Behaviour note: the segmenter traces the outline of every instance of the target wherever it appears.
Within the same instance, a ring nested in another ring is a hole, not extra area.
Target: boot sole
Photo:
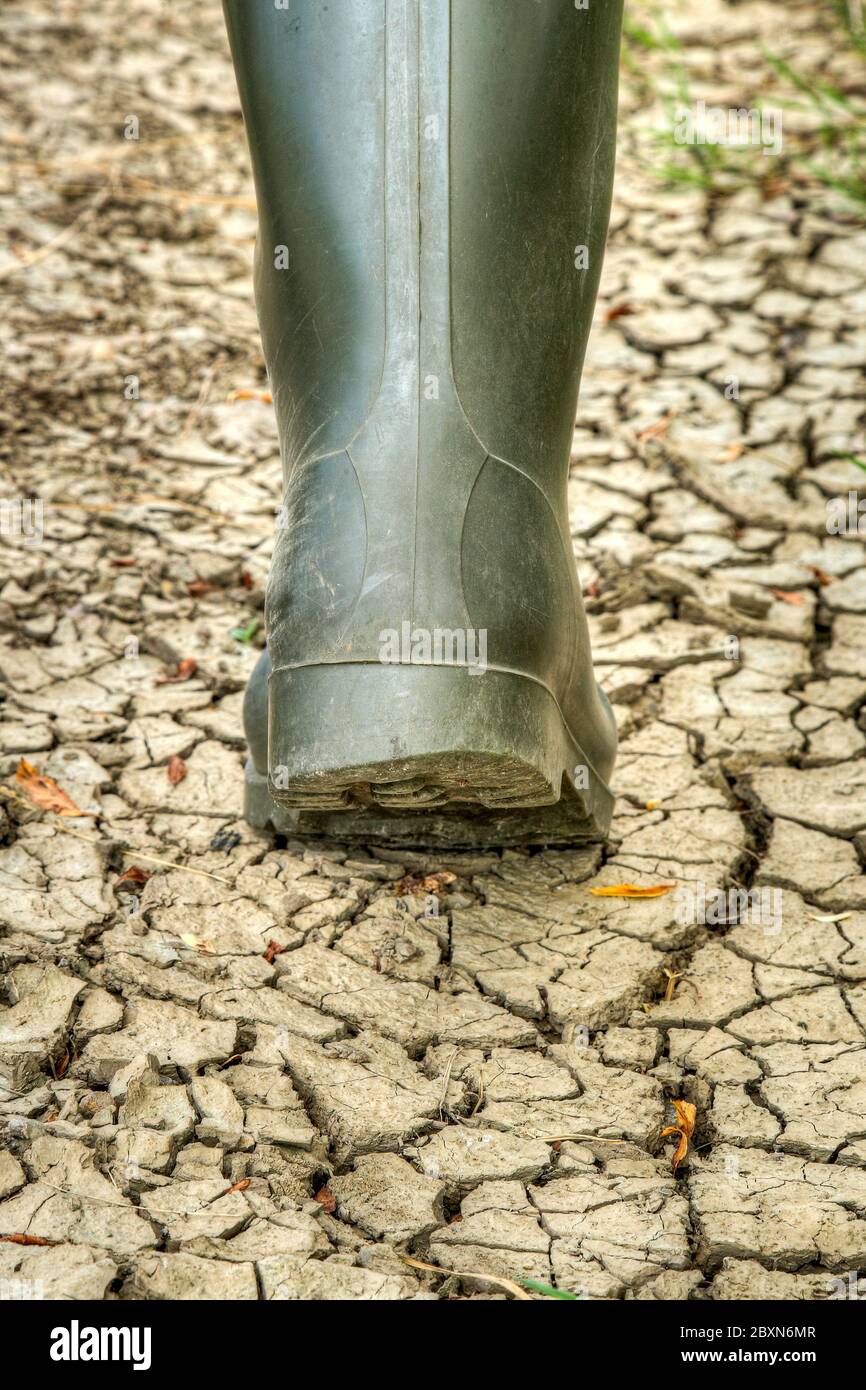
[[[246,783],[247,820],[256,828],[374,842],[458,846],[576,842],[605,837],[613,808],[609,789],[588,762],[548,688],[524,676],[496,668],[473,674],[467,667],[346,663],[279,669],[271,674],[269,690],[269,780],[248,767]]]

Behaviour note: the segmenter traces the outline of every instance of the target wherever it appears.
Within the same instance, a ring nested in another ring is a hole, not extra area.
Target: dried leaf
[[[115,881],[114,886],[115,890],[120,886],[128,884],[142,886],[146,884],[153,875],[151,871],[146,871],[135,865],[130,865]]]
[[[173,785],[177,785],[187,777],[188,773],[187,765],[179,755],[173,755],[169,762],[167,772],[169,782]]]
[[[240,577],[240,582],[243,587],[248,590],[254,589],[255,583],[253,576],[246,571],[242,571]]]
[[[663,896],[675,889],[675,884],[663,884],[644,887],[628,884],[600,887],[590,889],[591,894],[601,897],[610,897],[632,899],[649,899]]]
[[[216,587],[213,583],[204,579],[197,579],[187,583],[187,592],[190,597],[195,598],[202,597],[213,591]]]
[[[853,915],[852,911],[847,911],[835,914],[817,915],[809,914],[809,919],[816,922],[823,923],[836,923],[848,919]]]
[[[775,598],[791,606],[804,606],[806,601],[805,597],[802,593],[795,591],[787,591],[773,588],[771,591]]]
[[[243,389],[231,391],[228,397],[228,403],[234,403],[248,401],[255,401],[266,404],[273,404],[272,392],[263,390]]]
[[[834,582],[834,577],[820,567],[815,565],[808,565],[807,567],[813,574],[821,587],[825,587]]]
[[[272,939],[269,940],[264,954],[264,958],[269,964],[273,963],[275,957],[285,951],[286,947]]]
[[[632,315],[637,312],[636,307],[627,301],[622,301],[612,306],[605,312],[605,323],[611,323],[622,317]]]
[[[762,201],[767,202],[781,196],[790,191],[791,187],[791,183],[784,179],[780,178],[770,178],[762,181],[760,190]]]
[[[327,1214],[331,1215],[336,1211],[337,1205],[337,1199],[327,1186],[320,1189],[315,1195],[315,1201],[321,1205]]]
[[[645,809],[648,811],[655,811],[662,804],[658,801],[647,801],[645,804]]]
[[[54,1247],[64,1243],[59,1241],[55,1241],[37,1236],[24,1233],[0,1234],[0,1241],[26,1246]]]
[[[438,895],[451,884],[456,881],[456,875],[447,871],[443,871],[421,878],[410,873],[404,876],[400,881],[393,885],[393,890],[397,896],[418,895]]]
[[[681,973],[665,969],[664,972],[667,977],[667,984],[663,998],[665,1002],[671,1002],[674,996],[677,983],[684,977]]]
[[[719,455],[717,461],[720,463],[734,462],[740,458],[744,452],[746,446],[741,442],[737,442],[732,444]]]
[[[180,933],[179,938],[184,944],[204,955],[216,955],[216,950],[215,944],[210,940],[204,940],[197,938],[193,933]]]
[[[40,774],[36,768],[24,759],[21,759],[16,770],[16,781],[29,800],[39,808],[63,816],[79,817],[92,816],[96,813],[82,811],[53,778]]]
[[[131,568],[137,566],[137,560],[131,556],[117,556],[110,559],[111,566],[119,568]]]
[[[156,678],[155,684],[159,686],[169,684],[182,683],[192,678],[198,672],[198,662],[192,658],[185,658],[178,663],[175,675],[170,675],[166,672]]]
[[[58,1081],[63,1079],[67,1072],[72,1059],[71,1052],[67,1045],[56,1063],[52,1063],[52,1069],[54,1080]]]
[[[639,432],[637,438],[642,442],[655,439],[662,440],[666,437],[669,428],[677,412],[674,407],[660,419]]]
[[[688,1153],[690,1141],[693,1135],[696,1123],[697,1109],[693,1103],[683,1100],[673,1101],[678,1123],[662,1130],[660,1137],[664,1138],[674,1135],[679,1135],[679,1141],[672,1160],[672,1168],[675,1173]]]
[[[251,1183],[251,1178],[245,1178],[240,1180],[228,1189],[224,1196],[228,1196],[238,1192],[242,1192],[248,1189]]]

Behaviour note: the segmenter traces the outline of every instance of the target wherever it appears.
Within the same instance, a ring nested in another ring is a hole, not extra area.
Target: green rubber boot
[[[267,598],[268,647],[247,695],[247,815],[252,825],[350,840],[441,846],[574,841],[605,836],[616,738],[611,709],[596,684],[568,526],[567,478],[579,380],[598,285],[609,214],[614,157],[621,0],[292,0],[224,0],[258,194],[257,304],[283,451],[286,491]]]

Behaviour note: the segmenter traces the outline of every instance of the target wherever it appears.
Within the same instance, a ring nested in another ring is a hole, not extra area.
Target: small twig
[[[620,1138],[607,1138],[599,1136],[586,1134],[566,1134],[557,1136],[540,1136],[540,1142],[549,1144],[567,1142],[592,1142],[612,1144],[622,1144],[630,1141]]]
[[[226,359],[225,353],[220,353],[204,374],[198,395],[176,440],[176,444],[181,443],[187,438],[200,412],[206,403],[215,375]]]
[[[700,991],[694,981],[686,975],[664,968],[664,973],[667,977],[667,984],[663,998],[663,1002],[672,1002],[678,984],[685,984],[694,990],[696,1000],[701,999]]]
[[[462,1280],[471,1279],[486,1282],[511,1293],[513,1297],[521,1301],[536,1301],[515,1281],[483,1272],[456,1270],[450,1270],[403,1255],[403,1262],[413,1268],[437,1274],[444,1277],[455,1277]]]
[[[472,1110],[469,1118],[472,1118],[476,1115],[482,1104],[484,1099],[484,1086],[483,1069],[479,1068],[479,1093],[475,1105]]]
[[[73,159],[68,158],[27,160],[11,160],[8,165],[13,170],[43,174],[55,170],[67,171],[82,168],[94,168],[102,170],[114,163],[129,160],[144,153],[149,159],[155,152],[175,146],[208,141],[237,140],[237,130],[213,131],[202,129],[196,131],[194,137],[186,133],[143,142],[125,141],[121,144],[100,147],[84,156]]]
[[[150,855],[134,848],[121,849],[120,853],[125,857],[139,858],[146,862],[155,864],[172,869],[207,878],[229,887],[233,886],[232,881],[212,873],[205,871],[165,858]],[[98,843],[107,843],[103,841]]]
[[[0,281],[18,271],[28,269],[44,260],[74,237],[84,224],[104,203],[108,195],[108,190],[102,189],[91,201],[69,224],[42,246],[33,252],[26,253],[0,267]]]
[[[165,498],[153,495],[143,495],[139,497],[113,503],[92,503],[53,501],[47,502],[47,511],[81,511],[87,514],[113,513],[120,510],[152,506],[159,506],[171,511],[187,512],[218,524],[238,526],[237,516],[175,499]],[[275,528],[272,523],[251,517],[244,520],[244,525],[257,530],[270,532]],[[138,461],[145,465],[149,460],[143,459]]]
[[[458,1049],[455,1048],[449,1058],[444,1072],[442,1093],[439,1104],[439,1114],[440,1120],[444,1120],[444,1111],[448,1088],[450,1083],[452,1069],[455,1061],[458,1055]]]
[[[122,181],[145,194],[151,194],[159,200],[180,203],[184,205],[201,205],[243,209],[254,212],[258,209],[255,199],[250,197],[209,195],[202,193],[191,193],[159,184],[121,171],[120,177]]]
[[[149,854],[135,848],[123,848],[97,836],[92,836],[68,826],[59,820],[49,823],[53,829],[70,835],[92,845],[108,849],[117,848],[124,857],[139,858],[147,862],[210,879],[229,887],[233,886],[230,880],[212,873],[205,871],[165,858]],[[0,796],[12,800],[30,810],[40,810],[35,804],[20,796],[5,785],[0,785]],[[55,814],[49,811],[42,814]]]

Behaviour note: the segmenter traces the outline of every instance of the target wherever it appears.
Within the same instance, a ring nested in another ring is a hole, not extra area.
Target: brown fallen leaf
[[[64,1078],[69,1067],[72,1057],[68,1045],[61,1054],[57,1061],[51,1063],[54,1080],[59,1081]]]
[[[689,1151],[689,1144],[694,1132],[697,1114],[697,1108],[693,1103],[682,1100],[673,1101],[678,1123],[662,1130],[660,1137],[664,1138],[673,1135],[679,1135],[679,1141],[672,1159],[672,1168],[675,1173]]]
[[[228,403],[234,403],[248,401],[254,401],[266,404],[272,404],[273,400],[271,391],[244,389],[240,389],[229,392]]]
[[[245,1178],[240,1180],[228,1189],[224,1196],[228,1196],[238,1192],[242,1192],[248,1189],[251,1183],[251,1179]]]
[[[197,579],[187,583],[187,592],[190,597],[195,598],[202,597],[213,591],[216,586],[211,582],[204,579]]]
[[[642,442],[655,439],[662,440],[666,437],[669,427],[678,412],[673,408],[660,419],[639,432],[637,436],[638,440]]]
[[[122,885],[128,885],[144,886],[153,875],[151,871],[146,871],[135,865],[129,865],[115,881],[114,886],[115,890]]]
[[[393,886],[393,890],[397,896],[418,895],[437,895],[456,880],[456,875],[445,870],[422,878],[412,874],[407,874]]]
[[[0,1234],[0,1241],[26,1246],[53,1247],[64,1243],[62,1242],[23,1233]]]
[[[248,590],[254,589],[255,585],[255,581],[252,575],[247,571],[242,571],[240,577],[240,582],[243,587]]]
[[[606,312],[604,317],[606,323],[611,323],[622,317],[632,315],[637,312],[635,306],[628,302],[623,301],[611,306]]]
[[[794,591],[787,591],[779,589],[772,589],[771,592],[775,598],[792,606],[803,606],[806,601],[802,593]]]
[[[790,191],[791,187],[791,183],[782,178],[766,178],[761,182],[760,191],[762,201],[767,202],[781,196]]]
[[[337,1199],[327,1186],[320,1189],[315,1195],[315,1201],[321,1205],[327,1214],[331,1215],[336,1211],[337,1205]]]
[[[111,566],[119,568],[131,568],[137,566],[137,560],[131,556],[117,556],[110,559]]]
[[[50,811],[61,816],[81,817],[95,815],[95,813],[82,811],[66,792],[62,790],[53,778],[40,774],[34,766],[23,758],[19,761],[16,771],[16,781],[29,800],[40,809]]]
[[[820,567],[815,565],[808,565],[807,568],[811,571],[818,583],[822,587],[826,587],[834,582],[834,577]]]
[[[167,684],[182,683],[192,678],[198,672],[198,662],[192,658],[185,658],[178,663],[175,675],[170,675],[165,671],[156,678],[155,684],[159,686]]]
[[[286,947],[272,939],[269,940],[265,951],[262,955],[268,964],[272,964],[275,957],[285,951]]]
[[[173,785],[177,785],[187,777],[188,773],[187,765],[179,755],[173,755],[169,762],[167,772],[169,782]]]
[[[646,899],[664,896],[675,888],[675,884],[664,884],[641,887],[630,884],[623,884],[589,889],[592,895],[603,897]]]

